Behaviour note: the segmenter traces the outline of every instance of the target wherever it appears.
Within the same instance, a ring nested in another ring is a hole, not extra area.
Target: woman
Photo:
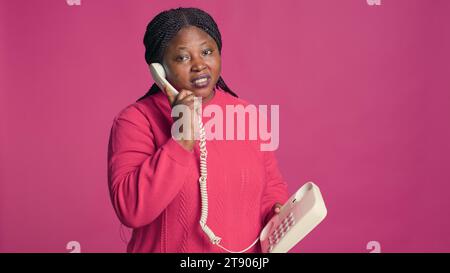
[[[175,140],[171,135],[171,127],[174,122],[171,116],[171,108],[182,104],[192,109],[195,96],[202,98],[202,106],[216,105],[225,111],[227,105],[249,105],[237,97],[221,78],[221,35],[212,17],[202,10],[194,8],[179,8],[161,12],[148,24],[144,38],[146,63],[162,63],[168,80],[179,92],[178,96],[160,89],[154,84],[146,95],[120,112],[114,120],[110,136],[108,158],[108,174],[110,194],[113,206],[121,222],[134,230],[127,248],[127,252],[223,252],[227,249],[241,250],[251,245],[249,252],[261,252],[259,244],[252,245],[266,223],[288,198],[287,187],[281,176],[273,153],[260,151],[259,146],[250,141],[207,140],[208,160],[208,174],[207,178],[208,204],[207,226],[215,233],[215,240],[207,236],[199,222],[201,215],[201,199],[199,187],[199,149],[196,140],[188,139]],[[204,123],[209,119],[203,118]]]

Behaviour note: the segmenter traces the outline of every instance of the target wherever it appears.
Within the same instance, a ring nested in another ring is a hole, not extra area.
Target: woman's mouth
[[[208,75],[202,75],[200,76],[195,78],[191,80],[192,85],[193,87],[198,89],[199,88],[203,88],[208,86],[211,80],[211,77]]]

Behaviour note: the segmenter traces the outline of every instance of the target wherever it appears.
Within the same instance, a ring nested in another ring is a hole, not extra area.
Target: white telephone
[[[272,217],[260,234],[261,248],[263,252],[278,253],[286,253],[292,248],[310,232],[326,217],[327,211],[319,188],[312,182],[308,182],[297,190],[280,209],[280,213]]]
[[[207,182],[207,159],[206,140],[206,136],[205,131],[201,117],[197,119],[199,123],[200,132],[199,136],[200,158],[200,176],[199,180],[201,195],[201,214],[200,225],[202,229],[207,235],[212,243],[217,245],[223,248],[220,244],[221,238],[216,236],[210,228],[206,225],[208,213],[208,209]],[[150,63],[150,71],[155,83],[159,86],[161,90],[164,90],[164,87],[167,87],[168,91],[173,93],[176,96],[179,92],[167,81],[164,68],[160,63]]]
[[[327,211],[321,194],[319,189],[313,182],[309,182],[304,185],[293,195],[288,200],[282,207],[279,214],[274,215],[262,231],[260,235],[250,246],[243,250],[239,251],[231,251],[227,249],[220,244],[221,238],[215,235],[211,229],[206,225],[208,213],[207,176],[207,160],[206,139],[205,130],[201,118],[198,118],[200,131],[200,138],[199,142],[200,152],[200,176],[199,180],[201,199],[201,211],[200,226],[210,240],[212,244],[216,245],[228,252],[235,253],[241,253],[246,251],[252,247],[260,240],[262,252],[271,252],[286,253],[293,247],[320,223],[325,218]],[[162,91],[165,87],[176,96],[178,92],[166,79],[165,71],[162,65],[158,63],[150,63],[150,72],[155,82]]]
[[[168,90],[174,94],[172,95],[177,95],[179,92],[167,81],[165,71],[163,67],[160,63],[151,63],[150,66],[150,70],[152,77],[157,85],[162,91],[167,85]]]

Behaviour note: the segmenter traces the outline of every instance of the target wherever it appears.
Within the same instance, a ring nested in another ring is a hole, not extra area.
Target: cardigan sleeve
[[[123,224],[132,228],[137,228],[151,223],[164,210],[180,191],[189,171],[195,163],[193,152],[187,151],[177,142],[170,137],[161,147],[155,147],[154,138],[148,119],[136,106],[130,106],[121,112],[114,120],[110,133],[108,149],[108,183],[111,200],[116,213]]]
[[[279,170],[276,158],[274,152],[270,151],[263,152],[264,163],[266,178],[266,184],[265,189],[262,196],[261,209],[263,224],[264,225],[269,221],[274,214],[273,212],[273,208],[276,203],[280,203],[282,205],[287,201],[289,197],[288,192],[287,185],[282,176]]]

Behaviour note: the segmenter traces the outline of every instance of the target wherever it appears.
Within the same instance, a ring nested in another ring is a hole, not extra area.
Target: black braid
[[[201,29],[214,39],[218,47],[220,54],[221,52],[222,44],[221,35],[217,25],[213,18],[206,12],[197,8],[181,8],[180,8],[163,11],[153,18],[147,26],[143,41],[145,48],[145,59],[148,64],[155,62],[161,63],[166,49],[170,40],[176,35],[181,28],[188,26],[194,26]],[[227,85],[221,76],[220,76],[216,84],[215,88],[219,88],[227,92],[236,97],[237,96]],[[142,97],[138,101],[143,99],[160,91],[159,87],[155,84],[153,84],[148,92]]]

